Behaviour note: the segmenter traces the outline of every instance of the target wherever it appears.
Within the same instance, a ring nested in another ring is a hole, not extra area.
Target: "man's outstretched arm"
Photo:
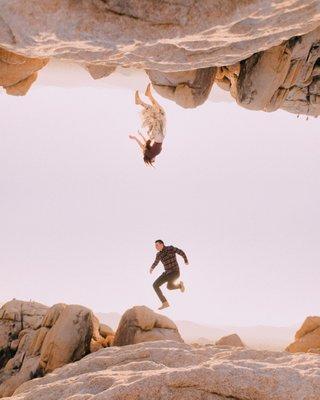
[[[185,252],[180,249],[175,247],[174,249],[175,253],[176,253],[181,256],[182,256],[185,262],[185,264],[189,264],[188,258],[187,257],[185,253]]]
[[[158,253],[155,259],[155,260],[150,268],[150,273],[152,273],[153,269],[157,266],[160,260],[160,254]]]

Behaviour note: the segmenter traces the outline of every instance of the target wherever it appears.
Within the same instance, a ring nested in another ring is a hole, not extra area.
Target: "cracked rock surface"
[[[11,399],[16,400],[123,400],[226,400],[318,400],[320,393],[320,356],[312,354],[301,354],[295,355],[283,352],[261,351],[237,348],[209,346],[195,348],[186,344],[170,341],[160,341],[143,343],[122,347],[110,347],[91,354],[77,362],[58,369],[42,378],[27,382],[18,388]]]

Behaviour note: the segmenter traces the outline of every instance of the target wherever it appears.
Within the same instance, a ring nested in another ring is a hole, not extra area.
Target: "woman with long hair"
[[[143,159],[146,165],[153,166],[156,156],[159,155],[162,150],[162,145],[165,135],[165,131],[166,119],[164,110],[154,98],[151,92],[151,85],[148,84],[145,94],[151,102],[151,105],[148,104],[142,101],[137,90],[135,94],[135,104],[142,106],[141,116],[142,120],[142,126],[146,131],[146,137],[138,130],[138,134],[140,138],[134,135],[129,135],[129,138],[134,140],[137,142],[143,153]]]

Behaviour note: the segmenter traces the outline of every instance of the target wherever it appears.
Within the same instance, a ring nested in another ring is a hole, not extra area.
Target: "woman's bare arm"
[[[151,139],[150,138],[146,138],[139,130],[138,133],[143,140],[146,145],[146,143],[147,141]]]
[[[145,147],[145,143],[144,145],[138,138],[133,135],[129,135],[129,138],[136,141],[141,149],[144,151]]]

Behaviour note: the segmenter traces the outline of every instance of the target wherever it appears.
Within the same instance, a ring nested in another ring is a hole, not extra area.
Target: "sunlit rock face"
[[[320,353],[320,316],[310,316],[306,318],[306,319],[299,330],[295,333],[295,341],[288,346],[286,350],[293,353],[302,352]]]
[[[44,58],[28,58],[0,48],[0,85],[6,90],[7,94],[16,95],[25,95],[37,77],[37,71],[46,65],[49,59]]]
[[[219,339],[215,344],[221,346],[226,346],[241,347],[245,347],[245,346],[240,337],[236,334],[229,334],[231,335],[224,336]]]
[[[205,0],[198,2],[190,0],[123,0],[89,0],[83,1],[61,0],[26,1],[20,0],[2,0],[0,10],[0,46],[3,50],[0,54],[0,85],[6,88],[9,94],[24,95],[36,78],[36,72],[45,65],[48,59],[56,59],[81,63],[90,73],[94,79],[105,78],[118,66],[141,69],[146,70],[157,92],[186,108],[200,106],[208,97],[215,82],[231,93],[239,105],[254,110],[274,111],[279,108],[295,113],[318,115],[320,108],[319,70],[320,14],[320,3],[316,0],[292,0],[272,2],[265,0],[227,0],[223,1]],[[25,66],[19,65],[19,74],[13,80],[6,77],[16,75],[16,70],[9,61],[4,50],[26,57]]]
[[[235,98],[238,104],[246,108],[254,110],[274,111],[281,108],[290,112],[316,116],[320,114],[320,27],[308,34],[293,38],[269,49],[255,54],[234,66],[221,68],[218,73],[218,79],[222,88],[230,91],[231,95]]]
[[[23,383],[38,376],[42,376],[64,365],[80,359],[89,353],[111,345],[115,333],[107,326],[100,323],[89,308],[78,305],[68,305],[60,303],[55,305],[50,308],[39,303],[13,300],[4,304],[0,309],[0,397],[11,396],[16,389]]]
[[[114,341],[114,346],[122,346],[140,343],[142,342],[164,340],[173,340],[179,342],[183,341],[174,322],[167,317],[153,311],[145,306],[135,306],[125,312],[121,319],[117,330],[115,334]]]
[[[320,356],[312,354],[303,354],[295,355],[284,352],[261,351],[231,347],[207,346],[194,347],[174,341],[155,341],[120,347],[110,347],[89,355],[81,360],[58,369],[42,378],[32,380],[20,386],[13,395],[12,400],[88,400],[207,400],[319,400],[320,390]]]

